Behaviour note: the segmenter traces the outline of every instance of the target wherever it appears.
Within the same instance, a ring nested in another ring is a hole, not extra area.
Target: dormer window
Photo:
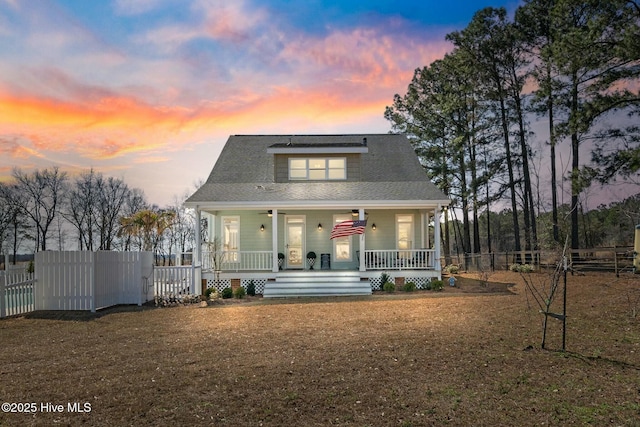
[[[346,180],[346,158],[340,157],[330,157],[326,158],[316,157],[311,158],[289,158],[289,180]]]

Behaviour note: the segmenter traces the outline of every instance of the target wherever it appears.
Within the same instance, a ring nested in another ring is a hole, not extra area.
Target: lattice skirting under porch
[[[431,282],[432,277],[405,277],[404,284],[405,283],[412,282],[416,284],[416,289],[426,289],[428,284]],[[380,277],[373,277],[369,279],[371,284],[372,290],[381,290],[382,285]],[[394,281],[396,277],[389,275],[389,280]],[[397,277],[404,277],[399,275]]]
[[[262,295],[264,292],[264,288],[267,281],[266,279],[242,279],[241,284],[246,290],[250,282],[253,281],[255,289],[256,294]],[[215,288],[219,292],[228,287],[231,288],[231,279],[220,279],[217,286],[215,279],[207,279],[207,288]]]

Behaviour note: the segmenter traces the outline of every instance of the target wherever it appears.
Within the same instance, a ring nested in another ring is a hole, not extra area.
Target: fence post
[[[90,311],[95,314],[96,310],[96,278],[97,270],[96,265],[97,259],[96,252],[91,252],[89,257],[91,261],[90,266],[91,272],[89,276],[90,283],[89,286],[91,295],[90,298]]]
[[[192,263],[191,268],[191,272],[190,289],[189,293],[195,295],[196,295],[195,288],[195,267]]]
[[[6,273],[6,269],[1,276],[0,274],[0,318],[4,318],[6,315],[6,310],[5,303],[6,298],[5,287],[7,279]]]

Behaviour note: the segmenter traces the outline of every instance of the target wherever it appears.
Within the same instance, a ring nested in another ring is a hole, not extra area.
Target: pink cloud
[[[229,2],[222,2],[207,0],[199,0],[195,5],[194,9],[203,11],[205,16],[204,29],[205,33],[210,37],[214,39],[228,40],[232,42],[239,42],[251,39],[253,29],[267,18],[266,14],[263,10],[252,5],[248,6],[244,1],[240,0]]]

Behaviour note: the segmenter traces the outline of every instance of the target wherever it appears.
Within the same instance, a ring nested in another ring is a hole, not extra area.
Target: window
[[[239,231],[240,223],[240,219],[236,215],[231,217],[222,217],[222,246],[223,250],[226,254],[224,260],[228,262],[237,262],[239,259],[239,243],[240,235]]]
[[[346,236],[342,237],[339,237],[332,240],[333,244],[334,262],[348,262],[352,260],[351,251],[352,236]],[[348,221],[352,219],[351,215],[334,215],[334,225],[344,221]]]
[[[342,180],[346,179],[346,158],[289,158],[289,179],[294,180]]]
[[[396,227],[397,245],[397,249],[402,250],[404,249],[407,250],[413,249],[413,215],[409,214],[397,214],[396,217]],[[400,256],[408,256],[408,253],[401,253]]]

